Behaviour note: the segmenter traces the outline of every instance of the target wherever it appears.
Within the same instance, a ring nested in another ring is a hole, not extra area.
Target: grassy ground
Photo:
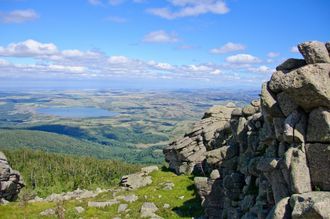
[[[111,192],[102,193],[92,199],[66,201],[62,203],[47,202],[33,203],[26,203],[22,202],[11,203],[5,206],[0,206],[0,218],[3,219],[40,218],[46,218],[39,215],[41,212],[49,208],[61,209],[62,207],[65,209],[64,216],[66,218],[99,218],[97,219],[118,217],[123,218],[140,218],[140,211],[141,207],[144,202],[153,202],[160,209],[155,213],[164,218],[189,218],[196,217],[202,214],[202,211],[200,205],[200,200],[196,197],[192,178],[188,176],[178,176],[164,168],[162,170],[151,173],[153,183],[146,187],[131,191],[124,191],[116,193],[115,196],[134,194],[138,196],[138,200],[132,203],[127,203],[129,211],[122,213],[117,213],[119,204],[117,204],[101,209],[100,208],[88,207],[88,201],[107,201],[114,198],[114,194]],[[176,186],[171,190],[163,190],[163,182],[172,182]],[[78,206],[83,207],[86,211],[80,214],[78,214],[74,208]],[[47,218],[62,218],[57,215],[46,217]],[[164,204],[169,204],[171,208],[163,208]],[[125,201],[121,201],[121,203],[126,203]],[[58,215],[61,211],[60,209]]]

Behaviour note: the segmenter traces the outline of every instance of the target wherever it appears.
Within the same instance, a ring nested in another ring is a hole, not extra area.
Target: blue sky
[[[67,1],[53,0],[0,0],[0,78],[1,86],[7,85],[12,87],[28,85],[50,87],[64,84],[88,87],[89,81],[91,86],[97,88],[98,84],[120,87],[198,88],[203,87],[259,88],[261,83],[269,78],[276,65],[290,57],[301,57],[295,46],[300,42],[312,40],[330,41],[329,14],[330,1],[326,0],[228,0],[224,1],[220,0],[73,0]]]

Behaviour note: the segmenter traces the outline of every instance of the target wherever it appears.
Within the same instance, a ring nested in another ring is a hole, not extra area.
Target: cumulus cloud
[[[30,39],[25,41],[17,43],[12,43],[10,44],[6,47],[0,47],[0,56],[11,56],[15,57],[34,56],[51,55],[54,54],[58,52],[57,48],[54,44],[50,43],[41,43],[37,41]]]
[[[112,56],[108,58],[108,63],[113,64],[124,64],[129,62],[129,58],[128,58],[124,56]]]
[[[274,58],[279,56],[281,54],[277,52],[270,52],[266,55],[270,58]]]
[[[39,16],[34,10],[30,9],[27,9],[23,10],[15,10],[8,12],[1,12],[0,10],[0,21],[3,23],[22,23],[35,20],[35,19],[39,18]]]
[[[211,49],[210,52],[216,54],[222,54],[232,52],[245,50],[246,47],[242,44],[235,43],[229,42],[220,47]]]
[[[151,32],[144,36],[143,40],[144,42],[153,43],[174,43],[178,41],[178,39],[175,33],[169,33],[163,30],[157,30],[159,31],[155,31]]]
[[[256,63],[260,62],[260,59],[256,57],[249,54],[238,54],[236,55],[230,56],[225,59],[226,62],[234,64],[247,64]]]
[[[297,46],[293,46],[292,48],[291,46],[290,52],[295,53],[299,53],[298,47]]]
[[[228,57],[231,62],[221,63],[206,63],[179,65],[175,65],[165,62],[161,62],[153,60],[145,60],[135,59],[122,55],[108,55],[100,51],[94,50],[83,51],[75,49],[62,50],[52,43],[45,43],[32,40],[27,40],[22,42],[12,43],[6,46],[0,47],[0,55],[7,58],[0,58],[0,78],[35,78],[42,79],[46,78],[57,79],[89,79],[89,78],[105,80],[115,78],[164,79],[168,80],[173,79],[213,81],[218,80],[222,82],[227,80],[231,81],[236,80],[250,80],[254,72],[260,80],[265,80],[264,75],[259,72],[267,72],[270,68],[256,65],[257,58],[252,56],[244,57],[248,54],[240,54],[241,58],[236,58],[236,62]],[[29,64],[21,64],[19,60],[27,58],[31,59]],[[10,62],[7,57],[18,57]],[[241,63],[250,62],[244,65],[237,64],[237,60]]]
[[[84,67],[80,66],[71,66],[55,65],[52,64],[48,66],[49,70],[53,71],[57,71],[61,72],[63,71],[75,73],[81,73],[85,72],[86,69]]]
[[[259,73],[271,73],[275,71],[275,69],[273,69],[267,66],[263,65],[256,67],[252,67],[248,68],[249,71]]]
[[[169,0],[170,4],[171,7],[153,8],[147,9],[147,12],[154,15],[167,19],[174,19],[182,17],[196,16],[208,13],[219,14],[225,14],[229,12],[229,9],[225,2],[221,0]]]

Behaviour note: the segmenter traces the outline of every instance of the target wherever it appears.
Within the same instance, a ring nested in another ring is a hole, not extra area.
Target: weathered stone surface
[[[281,115],[283,115],[276,100],[274,96],[269,89],[267,85],[267,83],[263,83],[261,93],[261,102],[262,110],[267,111],[265,112],[273,117],[283,116]]]
[[[15,201],[17,198],[20,191],[24,186],[24,183],[21,177],[20,173],[14,170],[9,166],[6,156],[0,151],[0,200],[5,199],[3,200],[10,201]]]
[[[299,193],[303,193],[312,191],[311,184],[310,174],[309,169],[307,165],[307,161],[305,153],[301,150],[300,149],[291,147],[288,150],[285,154],[284,163],[285,161],[285,167],[289,174],[290,187],[292,194]]]
[[[227,139],[229,139],[231,132],[229,123],[232,112],[235,108],[233,104],[229,104],[228,106],[215,106],[209,109],[204,115],[201,121],[196,123],[192,132],[185,135],[186,136],[172,143],[167,147],[163,149],[165,159],[169,164],[170,169],[174,170],[177,174],[187,173],[191,173],[194,171],[201,169],[203,160],[205,159],[205,151],[219,148],[227,143]]]
[[[255,99],[257,100],[252,100],[251,103],[252,106],[256,107],[260,107],[261,106],[260,99]]]
[[[278,93],[282,91],[282,84],[284,83],[283,81],[285,78],[285,73],[282,71],[277,71],[273,73],[269,82],[268,86],[271,91],[275,93]]]
[[[280,141],[284,140],[283,139],[284,129],[285,119],[282,117],[275,117],[274,119],[273,117],[273,121],[275,132],[276,138]]]
[[[311,193],[299,194],[295,194],[291,196],[290,201],[290,205],[293,209],[292,214],[292,219],[329,219],[330,217],[330,192],[309,192]]]
[[[291,214],[292,210],[290,205],[289,202],[290,197],[287,197],[282,199],[278,202],[276,204],[273,208],[272,211],[270,211],[266,219],[291,219]]]
[[[307,119],[303,112],[296,110],[295,110],[285,119],[284,124],[284,133],[283,131],[284,140],[289,143],[301,143],[305,142],[305,136]]]
[[[149,166],[141,168],[141,172],[146,173],[144,174],[149,174],[154,171],[158,171],[159,170],[158,166]]]
[[[278,84],[279,89],[284,91],[293,99],[296,104],[300,106],[307,111],[309,111],[314,108],[322,106],[330,108],[330,79],[329,74],[330,68],[330,64],[321,64],[307,65],[303,67],[290,72],[286,74],[282,78]]]
[[[152,183],[152,181],[151,176],[149,176],[144,173],[137,173],[128,175],[122,177],[120,183],[121,186],[126,187],[131,189],[135,189],[146,186]]]
[[[310,142],[317,142],[330,143],[330,110],[322,107],[315,109],[309,114],[309,117],[307,131],[307,141]]]
[[[306,60],[290,59],[281,64],[273,74],[270,81],[263,84],[261,93],[260,101],[252,101],[250,105],[232,110],[229,119],[226,113],[221,113],[221,107],[214,107],[205,117],[182,141],[171,148],[180,155],[175,165],[187,169],[199,166],[205,172],[198,172],[206,177],[195,178],[196,186],[201,197],[207,218],[275,219],[304,218],[330,218],[323,215],[330,215],[324,205],[330,206],[328,202],[315,201],[315,197],[302,198],[297,194],[313,194],[312,190],[330,190],[330,134],[329,130],[330,122],[329,116],[330,102],[330,63],[322,63],[329,59],[329,53],[325,54],[324,45],[309,42],[299,46]],[[300,197],[295,200],[291,198],[293,203],[292,208],[289,199],[293,194]],[[221,119],[226,122],[215,122],[215,119]]]
[[[316,41],[312,41],[308,42],[305,42],[298,45],[298,48],[300,52],[301,53],[308,64],[323,63],[330,63],[330,59],[329,54],[326,47],[324,43]]]
[[[257,107],[255,107],[251,105],[246,105],[242,110],[243,115],[246,116],[250,116],[256,113],[257,111]]]
[[[215,180],[220,177],[220,174],[218,169],[216,169],[212,170],[212,172],[210,174],[210,178],[211,180]]]
[[[305,66],[307,64],[305,60],[303,59],[298,59],[290,58],[288,59],[278,66],[276,68],[277,71],[289,71]]]
[[[125,212],[125,211],[128,207],[128,204],[120,204],[118,207],[117,213],[118,211],[118,213]]]
[[[234,116],[235,117],[239,117],[243,115],[243,113],[241,108],[235,108],[232,112],[232,118]]]
[[[282,93],[277,94],[276,98],[278,102],[279,106],[281,110],[284,115],[284,116],[288,116],[290,114],[295,110],[299,107],[298,106],[288,94],[284,92],[280,92]]]
[[[212,183],[209,183],[208,178],[209,177],[195,177],[194,180],[194,184],[196,188],[198,194],[201,199],[201,203],[203,207],[204,203],[204,202],[206,198],[206,197],[210,192],[212,187]]]
[[[312,143],[314,144],[306,144],[306,153],[308,161],[311,178],[312,185],[323,191],[326,190],[326,191],[330,191],[330,144]]]
[[[150,217],[155,218],[159,217],[154,213],[159,210],[158,209],[156,205],[154,203],[150,202],[144,202],[142,206],[140,211],[141,213],[141,218],[148,218]]]
[[[116,200],[111,200],[109,201],[100,202],[92,201],[88,202],[88,207],[104,208],[107,207],[120,203]]]

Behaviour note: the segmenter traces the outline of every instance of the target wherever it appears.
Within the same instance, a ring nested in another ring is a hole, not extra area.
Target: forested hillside
[[[0,150],[5,149],[28,148],[37,150],[82,156],[89,156],[102,159],[109,159],[122,160],[133,163],[162,163],[163,159],[161,152],[157,153],[157,147],[153,147],[143,150],[135,148],[122,147],[118,146],[108,146],[85,140],[81,140],[63,135],[47,132],[31,130],[10,130],[0,129]]]
[[[26,187],[23,191],[43,197],[44,197],[53,193],[59,193],[67,191],[72,191],[78,188],[93,190],[97,188],[107,188],[118,183],[121,176],[139,170],[141,166],[137,165],[128,164],[120,161],[104,160],[88,157],[82,157],[43,152],[39,150],[17,149],[19,150],[4,150],[11,166],[22,174]]]

